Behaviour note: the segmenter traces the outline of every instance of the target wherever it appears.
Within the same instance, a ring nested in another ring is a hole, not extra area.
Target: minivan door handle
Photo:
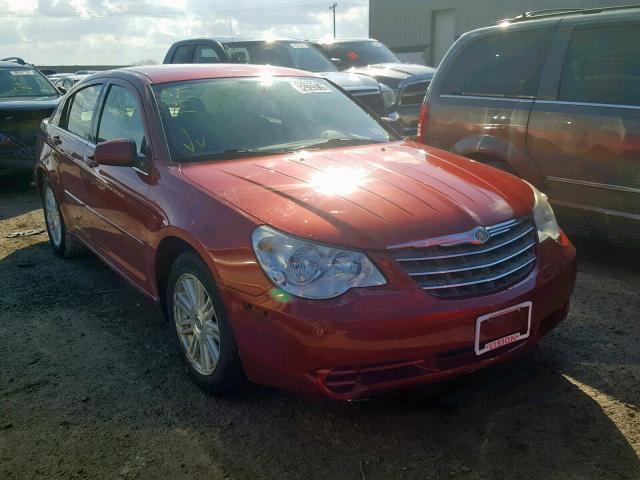
[[[52,141],[54,145],[60,145],[62,144],[62,140],[61,140],[59,135],[55,135],[52,137]]]

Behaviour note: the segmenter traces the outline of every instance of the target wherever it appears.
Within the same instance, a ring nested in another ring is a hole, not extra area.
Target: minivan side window
[[[99,95],[102,88],[102,84],[90,86],[77,91],[70,100],[69,112],[66,124],[66,129],[71,132],[86,140],[94,142],[92,129],[93,125],[93,120]],[[65,126],[61,125],[64,129]]]
[[[194,63],[210,64],[211,63],[221,63],[220,59],[216,51],[212,47],[205,45],[197,45],[195,50]]]
[[[177,47],[174,53],[171,63],[192,63],[192,59],[193,45],[191,44],[187,44],[185,45],[181,45]]]
[[[538,29],[502,32],[476,40],[464,48],[447,71],[441,90],[441,94],[460,95],[472,95],[523,98],[533,98],[537,93],[539,78],[553,32],[550,28],[536,28]]]
[[[623,26],[612,26],[575,30],[572,37],[565,59],[559,93],[559,100],[592,103],[631,105],[640,106],[640,29],[640,25],[627,25]]]
[[[142,114],[139,102],[132,92],[118,85],[113,84],[109,89],[100,118],[98,130],[98,142],[124,138],[133,140],[136,145],[136,150],[138,154],[145,154],[144,150],[146,145],[145,138],[145,133]]]

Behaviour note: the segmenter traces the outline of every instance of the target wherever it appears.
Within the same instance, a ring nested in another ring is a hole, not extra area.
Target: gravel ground
[[[640,479],[640,251],[576,238],[580,263],[578,281],[570,316],[530,355],[516,363],[485,370],[452,382],[351,403],[338,403],[300,397],[277,390],[250,386],[230,400],[204,396],[185,376],[159,310],[91,255],[66,261],[54,256],[47,243],[46,233],[7,239],[12,232],[45,228],[37,194],[28,185],[28,176],[0,176],[0,475],[0,479],[139,478],[382,479],[399,478],[434,479]]]

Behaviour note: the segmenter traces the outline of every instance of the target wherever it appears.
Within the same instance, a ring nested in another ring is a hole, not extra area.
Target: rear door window
[[[209,64],[212,63],[220,63],[221,61],[218,54],[212,47],[205,45],[197,45],[195,49],[194,62],[195,63]]]
[[[171,63],[177,64],[184,63],[192,63],[193,46],[191,43],[186,45],[182,45],[177,47],[174,53],[173,58]]]
[[[113,84],[109,89],[100,120],[98,130],[98,142],[119,139],[130,139],[134,141],[136,145],[137,154],[143,154],[146,147],[145,134],[142,112],[137,97],[130,91],[118,85]]]
[[[471,95],[522,98],[533,98],[537,93],[539,78],[554,29],[544,28],[537,29],[502,32],[476,40],[464,48],[447,71],[441,93],[455,95]]]
[[[615,104],[640,106],[640,29],[640,25],[625,25],[583,29],[574,31],[565,60],[559,93],[559,100],[591,103]]]
[[[84,139],[93,142],[93,121],[99,96],[102,88],[102,84],[90,86],[82,89],[75,93],[70,100],[66,129]]]

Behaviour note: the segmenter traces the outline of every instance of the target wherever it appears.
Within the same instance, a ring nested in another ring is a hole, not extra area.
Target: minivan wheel
[[[167,285],[167,312],[173,334],[182,360],[191,379],[206,393],[222,395],[230,393],[237,388],[243,378],[242,369],[232,330],[228,321],[224,307],[213,278],[207,267],[201,259],[192,253],[183,253],[174,262],[171,268]]]
[[[46,227],[51,246],[56,254],[64,258],[68,258],[79,254],[84,250],[84,246],[72,236],[68,232],[66,225],[53,189],[49,180],[44,178],[42,188],[42,200]]]
[[[505,162],[499,160],[496,160],[492,161],[488,161],[484,163],[488,165],[503,171],[511,174],[516,175],[515,171],[514,170],[510,165]]]

